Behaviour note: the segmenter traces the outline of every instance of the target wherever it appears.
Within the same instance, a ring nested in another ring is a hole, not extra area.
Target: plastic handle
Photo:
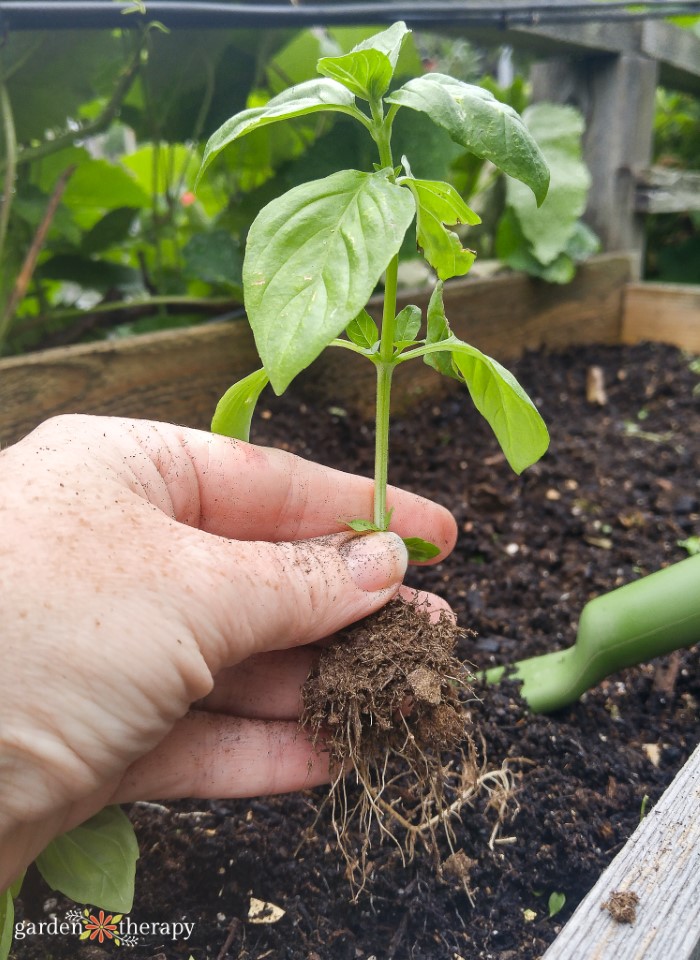
[[[696,555],[590,601],[582,611],[576,642],[571,648],[522,661],[514,666],[511,676],[523,681],[521,693],[534,712],[548,712],[569,704],[610,674],[700,641],[700,555]],[[502,678],[507,668],[486,671],[487,681],[494,682]]]

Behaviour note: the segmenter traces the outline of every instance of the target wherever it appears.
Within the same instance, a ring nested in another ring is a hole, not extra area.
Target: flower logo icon
[[[112,915],[106,914],[104,910],[99,910],[96,916],[85,909],[83,913],[83,921],[84,930],[80,936],[81,940],[97,941],[101,944],[108,940],[120,946],[119,928],[118,924],[122,918],[121,914]]]

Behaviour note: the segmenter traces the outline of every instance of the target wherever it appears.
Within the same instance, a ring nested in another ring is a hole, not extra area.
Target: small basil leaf
[[[412,537],[410,538],[402,538],[408,552],[409,561],[414,562],[424,562],[434,558],[440,554],[440,548],[434,544],[421,538]]]
[[[351,322],[346,329],[346,335],[353,343],[365,349],[370,349],[379,341],[379,331],[377,325],[372,317],[371,317],[364,308]]]
[[[366,50],[378,50],[387,56],[391,64],[392,72],[396,67],[403,42],[407,35],[411,32],[403,21],[398,21],[385,30],[372,36],[356,45],[351,52],[356,52]]]
[[[460,195],[451,184],[439,181],[418,180],[408,176],[399,179],[397,183],[407,186],[414,195],[417,211],[417,242],[429,264],[433,267],[441,280],[465,275],[473,265],[476,255],[473,251],[463,248],[459,236],[453,231],[447,229],[446,225],[461,224],[475,225],[481,222],[480,217],[468,207]]]
[[[340,83],[357,96],[368,101],[381,97],[389,87],[393,73],[393,67],[387,55],[376,49],[368,49],[349,53],[342,56],[321,58],[317,64],[318,72]]]
[[[373,521],[359,518],[350,521],[342,520],[341,522],[357,533],[377,532],[381,532],[380,529]]]
[[[426,345],[431,345],[452,339],[452,334],[444,310],[442,291],[444,284],[440,281],[436,285],[430,299],[427,311],[427,330]],[[461,377],[455,368],[448,347],[446,351],[426,354],[424,358],[425,363],[444,375],[461,381]]]
[[[410,303],[400,311],[395,320],[395,345],[407,341],[411,342],[415,339],[420,329],[422,317],[421,311],[419,307]]]
[[[258,398],[270,380],[264,368],[254,372],[236,383],[228,389],[218,403],[211,424],[211,429],[213,433],[245,441],[249,440],[252,417]]]

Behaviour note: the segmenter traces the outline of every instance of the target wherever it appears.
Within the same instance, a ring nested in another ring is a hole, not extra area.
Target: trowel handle
[[[528,659],[515,664],[510,675],[523,681],[521,693],[534,712],[549,712],[572,702],[611,673],[649,660],[700,641],[700,555],[696,555],[590,601],[582,610],[575,645],[568,649]],[[497,682],[508,668],[497,668],[486,672],[488,682]]]
[[[619,669],[646,661],[700,641],[700,555],[696,555],[592,600],[584,607],[579,623],[576,645],[582,651],[579,655],[586,664],[602,660],[606,675]]]

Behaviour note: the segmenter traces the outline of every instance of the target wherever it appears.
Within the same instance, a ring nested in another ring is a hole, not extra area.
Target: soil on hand
[[[297,795],[247,800],[134,805],[130,810],[142,849],[132,921],[195,921],[190,941],[145,936],[131,952],[134,957],[168,960],[370,960],[487,960],[533,960],[541,955],[575,907],[638,825],[642,811],[655,803],[700,738],[700,655],[697,647],[609,678],[577,703],[549,717],[530,715],[512,683],[477,690],[478,722],[487,745],[476,761],[484,787],[452,822],[454,852],[439,833],[441,872],[420,848],[410,863],[393,842],[376,842],[367,853],[365,892],[354,903],[322,788]],[[542,462],[515,478],[482,420],[458,388],[440,401],[427,399],[393,425],[390,480],[445,503],[456,515],[461,536],[454,554],[439,565],[411,570],[410,585],[438,592],[452,604],[460,622],[478,633],[458,640],[457,656],[482,668],[571,645],[581,610],[591,598],[685,557],[700,533],[700,379],[683,353],[663,346],[577,348],[560,355],[529,354],[512,367],[551,427],[552,445]],[[254,424],[253,441],[282,447],[342,469],[372,475],[372,431],[338,410],[309,409],[298,397],[265,402]],[[13,948],[16,960],[92,960],[114,956],[114,945],[83,944],[74,937],[25,938]],[[71,905],[36,886],[21,909],[37,920],[51,910],[62,918]],[[586,401],[586,380],[592,367],[604,389],[593,403]],[[361,791],[350,775],[346,780],[350,803]],[[564,906],[551,918],[548,905],[553,892]],[[358,851],[363,840],[351,832],[345,842]],[[255,900],[279,907],[250,911]]]

